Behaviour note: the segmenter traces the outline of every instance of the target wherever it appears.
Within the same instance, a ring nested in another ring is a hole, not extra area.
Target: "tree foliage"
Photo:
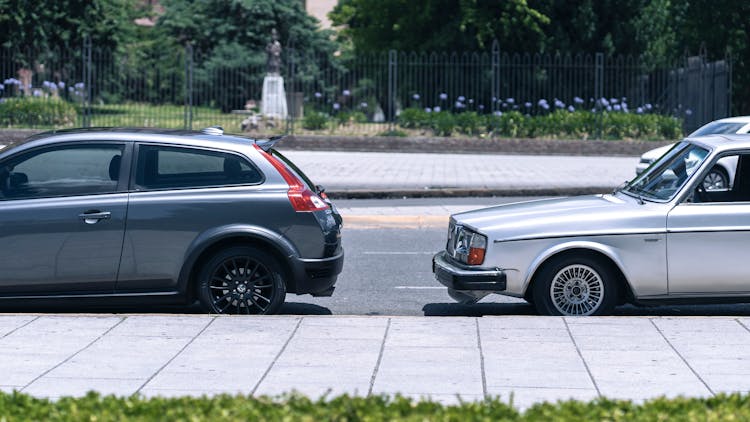
[[[265,46],[269,42],[272,29],[278,29],[281,45],[292,46],[297,49],[331,54],[336,50],[335,46],[329,39],[331,33],[319,30],[317,20],[307,14],[299,0],[204,0],[200,1],[182,0],[163,0],[162,4],[165,10],[164,14],[160,17],[157,26],[163,29],[181,44],[191,43],[198,51],[208,55],[219,46],[233,45],[237,47],[236,53],[242,55],[256,55],[265,54]]]
[[[60,52],[73,50],[80,51],[84,37],[89,37],[97,45],[107,48],[115,48],[131,40],[134,35],[133,19],[140,15],[136,0],[36,0],[32,2],[25,0],[0,0],[0,46],[11,50],[12,54],[36,53],[52,51]]]
[[[545,26],[549,23],[549,19],[528,5],[526,0],[364,0],[340,0],[329,16],[334,24],[343,26],[341,33],[342,39],[352,43],[356,51],[380,51],[391,49],[410,51],[462,51],[488,48],[496,38],[506,48],[518,51],[538,50],[542,44]]]

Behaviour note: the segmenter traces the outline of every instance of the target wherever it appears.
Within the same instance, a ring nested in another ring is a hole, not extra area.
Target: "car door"
[[[741,154],[725,156],[724,161],[737,161],[736,174],[731,188],[720,191],[708,190],[697,192],[675,207],[669,214],[667,223],[668,233],[667,254],[668,262],[669,294],[710,295],[742,294],[750,292],[750,272],[745,261],[747,257],[747,245],[750,245],[750,151]]]
[[[258,201],[248,201],[249,197],[259,190],[264,177],[254,164],[242,156],[231,152],[203,148],[171,145],[137,144],[134,154],[135,160],[128,211],[128,221],[117,288],[117,292],[170,291],[175,290],[189,247],[198,235],[209,229],[226,225],[232,222],[252,220],[252,216],[274,211],[269,208],[258,207]]]
[[[127,186],[129,151],[133,147],[124,142],[76,142],[42,147],[10,156],[0,163],[0,242],[3,246],[0,255],[0,294],[39,295],[90,292],[112,292],[116,281],[122,247],[128,198]]]

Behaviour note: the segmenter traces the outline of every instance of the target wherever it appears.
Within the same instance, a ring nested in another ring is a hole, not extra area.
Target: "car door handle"
[[[79,218],[83,220],[87,224],[95,224],[101,220],[111,219],[111,212],[101,212],[96,210],[94,211],[88,211],[83,213],[79,215]]]

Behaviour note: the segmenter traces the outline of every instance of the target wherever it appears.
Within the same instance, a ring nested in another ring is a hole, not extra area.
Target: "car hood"
[[[502,205],[456,214],[452,216],[456,223],[486,234],[491,241],[508,241],[538,238],[612,234],[661,233],[666,232],[666,216],[669,206],[665,204],[659,204],[647,202],[643,204],[623,194],[615,195],[596,195],[554,199],[548,199]]]

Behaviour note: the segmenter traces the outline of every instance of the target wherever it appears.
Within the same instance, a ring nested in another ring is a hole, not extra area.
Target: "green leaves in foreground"
[[[699,421],[750,420],[750,397],[746,395],[725,395],[704,399],[677,398],[671,399],[660,398],[641,404],[603,399],[587,402],[569,401],[552,404],[548,403],[538,404],[521,413],[497,399],[480,402],[469,402],[454,406],[445,406],[429,401],[415,401],[399,396],[391,398],[380,396],[363,398],[344,396],[314,401],[299,395],[290,395],[277,399],[222,395],[209,398],[142,398],[137,396],[122,398],[91,393],[81,398],[63,398],[53,402],[14,392],[0,394],[0,421],[120,421],[125,420],[152,421],[234,421],[241,420],[264,421],[506,421],[664,421],[668,420]]]

